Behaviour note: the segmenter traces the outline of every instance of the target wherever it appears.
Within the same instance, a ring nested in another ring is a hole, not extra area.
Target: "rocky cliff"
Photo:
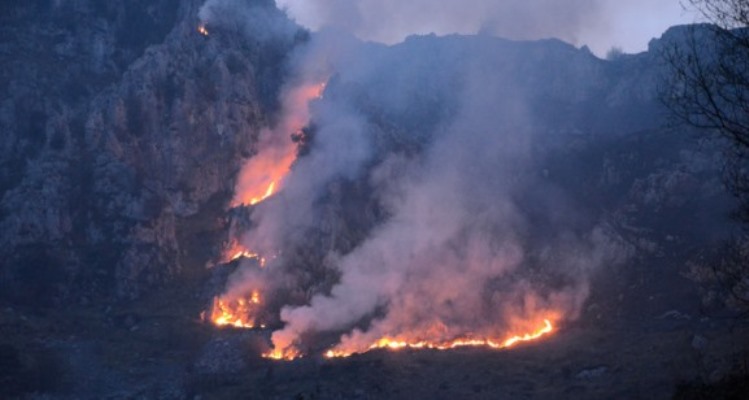
[[[197,32],[200,1],[150,0],[121,4],[82,0],[61,2],[43,1],[4,2],[0,31],[2,59],[0,125],[4,138],[0,146],[0,272],[1,297],[22,303],[47,304],[97,297],[136,298],[146,290],[184,276],[215,253],[220,238],[209,234],[221,231],[220,215],[232,193],[234,176],[244,158],[251,154],[257,131],[274,107],[288,48],[265,46],[226,27],[212,29],[209,37]],[[285,18],[270,1],[256,1],[257,6],[274,10],[273,18]],[[198,241],[193,235],[202,233],[204,237]]]

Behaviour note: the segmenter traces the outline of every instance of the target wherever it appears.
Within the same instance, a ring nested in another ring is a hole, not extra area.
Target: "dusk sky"
[[[658,37],[670,26],[694,22],[697,16],[692,12],[684,11],[680,0],[633,0],[625,2],[617,0],[444,0],[440,1],[424,0],[277,0],[279,7],[286,8],[289,14],[301,24],[313,30],[328,26],[346,29],[362,39],[395,44],[411,34],[487,33],[513,39],[534,39],[557,37],[578,46],[587,45],[599,56],[603,56],[611,47],[618,47],[629,54],[645,50],[650,39]]]

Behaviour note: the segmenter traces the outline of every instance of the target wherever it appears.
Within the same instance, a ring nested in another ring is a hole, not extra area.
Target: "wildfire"
[[[262,129],[258,144],[258,153],[247,161],[240,172],[235,195],[231,206],[249,205],[253,206],[258,204],[277,193],[282,186],[285,178],[288,174],[297,156],[297,144],[291,139],[292,134],[298,134],[309,122],[310,118],[309,103],[313,100],[321,98],[327,83],[305,84],[288,92],[284,100],[284,117],[277,126],[272,129]]]
[[[301,358],[302,356],[301,352],[293,348],[287,348],[289,349],[277,350],[275,349],[263,354],[262,357],[274,360],[283,361],[292,361],[298,358]]]
[[[508,337],[502,340],[487,338],[471,338],[467,337],[441,342],[434,342],[426,340],[404,340],[387,337],[381,338],[369,346],[364,352],[380,349],[396,350],[407,349],[416,349],[448,350],[466,347],[485,347],[493,349],[505,349],[510,348],[522,342],[529,342],[538,340],[555,331],[554,324],[548,319],[544,319],[542,325],[534,331]],[[264,358],[290,361],[302,356],[301,352],[292,346],[284,349],[275,349],[263,354]],[[324,353],[325,358],[347,358],[358,352],[333,348]]]
[[[209,32],[204,24],[200,24],[197,29],[197,30],[200,34],[204,36],[208,36],[209,34]]]
[[[320,98],[325,88],[325,83],[306,83],[293,88],[285,93],[283,100],[282,118],[275,127],[262,129],[257,144],[257,153],[244,164],[239,175],[232,206],[254,206],[274,195],[282,188],[284,181],[297,157],[297,145],[292,138],[292,134],[298,134],[309,124],[310,116],[309,104],[312,100]],[[261,290],[254,290],[249,296],[241,298],[221,296],[214,298],[211,309],[202,314],[203,319],[217,326],[231,326],[239,328],[255,328],[257,324],[257,317],[261,300]],[[266,264],[266,258],[244,246],[235,239],[224,253],[222,261],[226,263],[243,257],[257,260],[262,269]],[[273,351],[264,356],[271,359],[290,360],[301,357],[301,353],[294,349]],[[208,36],[208,31],[202,23],[198,28],[198,32]]]
[[[217,326],[230,326],[249,329],[257,327],[256,318],[258,308],[261,303],[261,294],[259,290],[253,290],[249,295],[237,298],[225,296],[219,296],[215,297],[209,310],[201,313],[201,319]],[[262,257],[257,253],[251,251],[242,246],[237,240],[231,242],[222,259],[223,264],[242,258],[255,259],[260,267],[264,268],[266,264],[266,258]],[[264,324],[259,326],[264,329]]]
[[[370,345],[367,351],[382,349],[398,350],[403,349],[422,349],[447,350],[465,347],[486,347],[494,349],[502,349],[509,348],[521,342],[534,341],[554,331],[554,327],[549,319],[544,319],[543,326],[533,332],[512,336],[504,340],[499,340],[484,338],[462,338],[444,342],[414,341],[400,340],[386,337],[381,339]],[[325,357],[330,358],[335,358],[348,357],[356,353],[339,350],[332,350],[325,352]]]
[[[231,300],[219,297],[214,298],[210,312],[210,316],[206,316],[205,311],[202,316],[204,320],[207,320],[217,326],[231,326],[237,328],[251,329],[256,327],[256,322],[254,316],[258,307],[261,303],[260,294],[258,291],[253,291],[247,298],[239,298]],[[264,329],[264,324],[259,326]]]
[[[275,181],[272,181],[269,185],[266,191],[262,197],[256,197],[249,200],[250,205],[255,205],[269,197],[273,195],[276,183]]]
[[[261,268],[264,268],[266,265],[267,259],[259,254],[250,250],[246,248],[237,241],[236,240],[232,240],[230,245],[223,253],[221,260],[222,263],[228,263],[241,258],[255,259],[258,263]]]

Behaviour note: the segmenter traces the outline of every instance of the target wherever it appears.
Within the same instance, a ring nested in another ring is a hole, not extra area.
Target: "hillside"
[[[662,49],[682,44],[687,27],[673,27],[642,53],[605,60],[559,40],[512,41],[486,35],[413,36],[394,46],[363,42],[338,31],[305,32],[267,0],[209,2],[214,9],[197,0],[139,0],[123,4],[77,1],[12,1],[0,6],[0,132],[0,385],[3,398],[426,398],[663,398],[673,395],[679,382],[725,380],[745,352],[747,325],[721,318],[725,310],[704,308],[699,287],[686,277],[693,265],[707,265],[736,228],[728,217],[734,204],[721,185],[721,143],[699,142],[696,132],[674,123],[659,98],[665,73]],[[336,361],[320,356],[330,348],[356,354],[380,336],[440,339],[512,329],[516,320],[553,310],[559,329],[547,340],[499,352],[488,349],[375,351]],[[233,207],[245,168],[269,152],[268,138],[290,141],[295,161],[285,173],[282,188],[256,204]],[[249,289],[262,290],[261,329],[219,328],[200,318],[216,297]],[[298,131],[284,131],[286,120],[297,118],[293,93],[312,79],[320,92],[304,98],[309,111]],[[305,358],[287,362],[270,361],[259,355],[286,341]],[[225,254],[235,241],[269,259],[253,256],[227,261]]]

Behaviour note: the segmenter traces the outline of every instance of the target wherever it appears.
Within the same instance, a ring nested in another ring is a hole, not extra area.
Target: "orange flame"
[[[245,328],[250,329],[256,327],[256,315],[261,302],[259,290],[254,290],[248,296],[236,298],[224,295],[215,297],[208,312],[204,311],[200,318],[217,326],[232,326],[238,328]],[[242,258],[256,259],[261,268],[264,268],[266,264],[266,259],[242,246],[238,241],[232,241],[222,257],[222,262],[227,263]],[[259,326],[264,328],[264,324]],[[211,315],[206,316],[207,312]]]
[[[504,349],[512,347],[521,342],[527,342],[537,340],[553,332],[555,328],[549,319],[543,319],[543,326],[534,331],[520,335],[514,335],[506,339],[502,340],[487,338],[461,338],[450,341],[442,342],[433,342],[424,340],[416,341],[402,340],[386,337],[380,339],[368,347],[367,351],[382,349],[398,350],[403,349],[420,349],[447,350],[465,347],[487,347],[493,349]],[[330,358],[342,358],[349,357],[356,353],[347,351],[331,349],[325,353],[325,357]]]
[[[205,25],[201,24],[200,24],[197,29],[197,30],[200,34],[204,36],[208,36],[210,34]]]
[[[264,358],[281,361],[292,361],[298,358],[301,358],[302,356],[301,352],[296,349],[292,347],[293,348],[281,349],[275,349],[261,355]]]
[[[520,343],[536,341],[554,332],[555,328],[550,319],[543,319],[542,325],[534,331],[510,336],[504,339],[464,337],[448,341],[437,341],[400,339],[384,337],[371,344],[364,352],[380,349],[394,350],[409,349],[415,349],[448,350],[466,347],[484,347],[492,349],[508,349]],[[293,346],[281,349],[275,349],[263,354],[264,358],[289,361],[302,357],[302,353]],[[324,353],[325,358],[347,358],[358,352],[334,348]]]
[[[261,303],[260,294],[258,291],[253,291],[247,298],[242,297],[235,299],[228,299],[220,297],[214,298],[210,312],[210,316],[206,317],[205,311],[202,316],[204,320],[207,320],[217,326],[231,326],[237,328],[251,329],[256,327],[255,315],[258,307]],[[263,328],[264,324],[259,326]]]
[[[258,261],[260,267],[263,268],[266,266],[267,259],[252,251],[244,247],[242,244],[235,240],[232,240],[230,245],[228,247],[223,253],[221,260],[222,263],[228,263],[236,260],[242,258],[254,259]]]
[[[283,118],[280,124],[273,129],[263,129],[260,134],[258,154],[248,160],[241,170],[232,206],[247,205],[255,205],[274,195],[281,186],[292,165],[296,158],[297,148],[290,134],[300,132],[310,121],[309,102],[322,96],[326,83],[322,83],[302,85],[288,92],[284,99]],[[255,328],[258,309],[261,302],[259,290],[254,290],[248,298],[230,298],[221,296],[215,297],[209,314],[205,310],[201,315],[202,319],[210,322],[217,326],[231,326],[239,328]],[[222,263],[230,262],[242,257],[257,260],[261,268],[265,267],[266,259],[234,240],[222,256]],[[285,359],[293,359],[302,355],[293,350],[271,353],[268,358]],[[202,23],[198,28],[198,32],[208,36],[208,30]]]
[[[275,194],[283,185],[284,180],[296,159],[297,151],[297,145],[291,138],[292,134],[299,133],[309,123],[310,117],[309,104],[313,99],[320,99],[327,83],[318,83],[301,86],[289,92],[284,100],[284,119],[273,129],[262,129],[258,144],[258,153],[247,161],[240,172],[235,197],[232,202],[233,207],[244,205],[256,205]]]
[[[254,205],[260,202],[273,195],[276,183],[275,181],[272,181],[268,187],[266,191],[262,197],[256,197],[249,200],[250,205]]]

